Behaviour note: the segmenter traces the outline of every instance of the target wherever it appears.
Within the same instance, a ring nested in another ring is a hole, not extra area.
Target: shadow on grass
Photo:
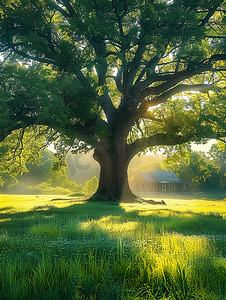
[[[0,213],[0,234],[2,230],[9,232],[8,234],[18,235],[26,232],[28,228],[32,225],[49,222],[47,221],[51,218],[51,222],[55,222],[63,225],[67,223],[69,219],[73,218],[78,220],[82,222],[86,220],[96,220],[101,218],[101,217],[110,215],[113,216],[115,215],[120,216],[126,212],[117,204],[113,203],[91,202],[85,202],[81,204],[74,204],[67,207],[62,208],[58,208],[51,205],[49,206],[37,207],[31,210],[26,212]],[[1,210],[4,211],[10,208],[6,208]]]
[[[0,212],[3,211],[1,212],[13,209],[13,206],[10,206],[6,207],[0,208]]]
[[[92,220],[98,220],[104,217],[109,217],[109,222],[113,221],[113,223],[125,223],[129,221],[136,221],[144,226],[152,224],[153,231],[160,234],[162,231],[175,232],[187,235],[205,234],[206,235],[225,235],[226,229],[226,221],[220,214],[216,213],[203,214],[190,211],[177,211],[166,208],[152,211],[154,212],[150,215],[142,215],[140,209],[130,212],[126,212],[119,204],[102,202],[85,202],[82,204],[74,204],[70,206],[62,208],[58,208],[53,206],[48,206],[36,208],[30,211],[15,213],[0,213],[0,233],[3,231],[7,231],[9,235],[19,235],[27,232],[28,228],[37,224],[45,224],[49,222],[61,225],[65,225],[71,219],[81,222]]]

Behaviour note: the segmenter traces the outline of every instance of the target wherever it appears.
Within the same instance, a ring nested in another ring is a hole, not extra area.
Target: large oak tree
[[[58,139],[63,148],[70,147],[74,150],[80,150],[87,146],[94,148],[94,158],[101,166],[99,185],[97,195],[107,200],[130,199],[134,197],[128,186],[127,171],[130,160],[138,153],[149,147],[181,144],[192,141],[199,141],[203,138],[216,138],[221,139],[224,135],[225,100],[223,92],[225,64],[224,5],[222,0],[88,0],[0,0],[0,50],[4,58],[0,72],[0,105],[1,111],[0,128],[0,140],[4,140],[13,130],[23,130],[30,126],[46,126]]]

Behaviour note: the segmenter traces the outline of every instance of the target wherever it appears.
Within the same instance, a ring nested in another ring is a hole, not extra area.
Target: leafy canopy
[[[51,139],[62,137],[58,148],[66,151],[70,146],[75,151],[90,147],[95,147],[103,140],[112,140],[120,131],[130,157],[151,146],[179,144],[193,140],[200,140],[204,137],[223,138],[225,133],[225,94],[223,89],[225,85],[225,19],[224,15],[225,5],[221,0],[194,1],[180,0],[167,1],[161,0],[75,0],[1,0],[0,5],[0,50],[4,58],[0,70],[0,107],[1,111],[0,126],[0,139],[3,140],[10,132],[34,125],[45,126],[55,132]]]

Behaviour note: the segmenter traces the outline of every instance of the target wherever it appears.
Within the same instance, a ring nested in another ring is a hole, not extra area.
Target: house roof
[[[145,181],[154,182],[166,183],[171,182],[179,183],[182,182],[180,178],[176,176],[176,174],[171,171],[154,171],[150,172],[141,172],[142,175],[145,180]]]

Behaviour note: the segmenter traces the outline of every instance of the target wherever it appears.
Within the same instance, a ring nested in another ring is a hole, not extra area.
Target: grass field
[[[0,299],[22,300],[27,299],[101,299],[105,300],[118,299],[201,299],[205,300],[226,299],[226,200],[196,199],[192,197],[164,199],[168,206],[163,206],[143,204],[121,204],[90,202],[77,199],[71,199],[64,196],[30,196],[0,195]]]

